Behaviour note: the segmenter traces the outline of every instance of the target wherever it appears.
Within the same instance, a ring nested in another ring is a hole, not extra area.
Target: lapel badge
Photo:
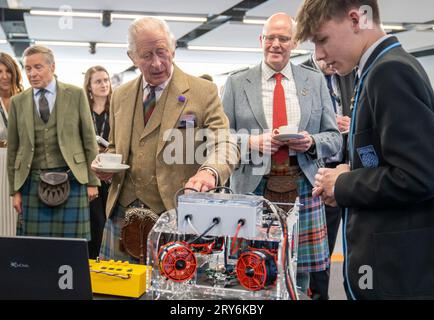
[[[306,88],[303,88],[301,92],[302,95],[305,96],[307,95],[308,91]]]
[[[184,103],[186,101],[186,97],[182,95],[178,96],[178,101],[182,103]]]

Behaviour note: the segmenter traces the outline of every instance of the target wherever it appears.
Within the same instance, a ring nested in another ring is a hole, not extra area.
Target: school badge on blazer
[[[368,146],[357,148],[357,152],[364,168],[374,168],[378,167],[379,163],[379,159],[377,155],[373,146],[374,145],[368,145]]]

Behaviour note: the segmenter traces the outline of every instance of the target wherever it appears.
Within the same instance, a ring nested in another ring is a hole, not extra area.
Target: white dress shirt
[[[274,91],[276,83],[274,76],[275,73],[280,73],[283,75],[281,82],[284,90],[288,125],[299,127],[301,115],[300,107],[295,83],[292,72],[291,63],[289,63],[279,72],[277,72],[269,67],[264,61],[261,65],[262,71],[262,98],[265,117],[269,128],[273,129],[273,109]],[[295,155],[296,153],[290,150],[289,155]]]

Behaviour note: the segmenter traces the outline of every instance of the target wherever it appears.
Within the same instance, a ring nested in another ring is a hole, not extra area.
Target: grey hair
[[[25,49],[23,53],[23,59],[31,55],[38,54],[38,53],[43,54],[48,65],[49,64],[55,64],[55,61],[53,51],[48,48],[44,46],[38,45],[34,45]]]
[[[171,52],[174,52],[176,47],[176,38],[170,30],[168,24],[163,20],[153,17],[144,17],[135,20],[128,28],[128,51],[134,53],[136,52],[136,44],[137,36],[140,32],[145,31],[154,31],[159,30],[163,31],[166,35],[168,45]]]

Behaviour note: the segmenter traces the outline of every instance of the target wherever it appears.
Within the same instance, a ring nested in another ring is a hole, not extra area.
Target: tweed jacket
[[[335,116],[327,87],[322,74],[317,71],[305,66],[292,65],[293,74],[300,106],[301,116],[299,127],[299,131],[306,131],[311,134],[316,144],[317,157],[313,158],[306,153],[297,153],[298,164],[312,185],[314,184],[314,177],[319,167],[323,165],[322,158],[331,156],[338,152],[341,147],[342,139],[337,127]],[[245,134],[239,134],[240,130],[250,131],[256,128],[261,133],[269,129],[265,117],[262,102],[261,63],[251,69],[231,75],[225,84],[222,102],[230,123],[230,127],[236,131],[241,140]],[[243,164],[236,170],[231,178],[231,188],[238,193],[246,193],[253,192],[259,184],[263,175],[254,172],[261,172],[251,163]],[[264,157],[260,166],[269,170],[271,157]],[[242,155],[249,150],[241,150]]]
[[[211,167],[217,171],[219,176],[219,184],[224,184],[232,172],[238,160],[238,153],[236,143],[230,143],[229,139],[228,120],[224,113],[217,91],[216,85],[206,80],[197,78],[187,74],[174,65],[172,77],[158,101],[153,114],[140,137],[140,147],[144,150],[156,150],[156,152],[146,152],[139,170],[148,170],[155,167],[155,172],[146,173],[149,181],[136,187],[142,188],[149,187],[157,189],[162,201],[158,206],[168,210],[174,207],[173,197],[178,190],[183,187],[190,177],[194,176],[202,165]],[[124,163],[129,163],[135,121],[134,116],[137,103],[142,104],[143,88],[142,75],[118,88],[113,92],[110,114],[110,121],[109,152],[122,154]],[[182,151],[182,159],[186,160],[188,152],[191,157],[196,155],[200,142],[195,140],[191,150],[186,146],[194,141],[186,136],[186,128],[182,124],[182,119],[189,119],[195,133],[200,129],[205,128],[215,132],[220,130],[224,137],[216,141],[203,161],[198,161],[194,156],[193,161],[182,163],[170,163],[165,157],[169,154],[165,150],[172,146],[167,137],[175,129],[183,138],[186,144]],[[134,179],[135,172],[128,170],[114,175],[108,198],[106,215],[110,216],[116,204],[123,187],[126,178],[129,174]],[[216,156],[221,150],[227,150],[235,157],[231,162],[226,155],[216,162]]]
[[[58,142],[62,156],[78,182],[92,186],[99,186],[100,182],[90,168],[91,163],[98,153],[95,133],[88,101],[83,90],[75,86],[57,81],[57,93],[55,102]],[[8,138],[8,173],[10,194],[12,195],[19,191],[29,174],[35,149],[34,110],[35,106],[32,87],[11,98],[11,109],[9,115]]]

